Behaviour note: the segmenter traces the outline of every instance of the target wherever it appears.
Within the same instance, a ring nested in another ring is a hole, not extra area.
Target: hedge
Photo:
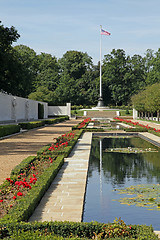
[[[148,130],[144,128],[140,127],[135,127],[137,128],[125,128],[123,129],[127,132],[148,132]]]
[[[54,119],[48,119],[40,121],[26,122],[27,123],[23,123],[25,122],[19,123],[19,126],[23,129],[29,129],[27,130],[43,126],[46,124],[53,124],[61,122],[69,119],[69,117],[67,116],[59,116],[61,117],[57,117]]]
[[[20,126],[18,125],[2,125],[4,126],[0,126],[0,137],[2,137],[16,133],[20,132]]]
[[[24,172],[24,169],[27,169],[30,164],[36,160],[36,156],[30,156],[26,158],[19,164],[11,171],[11,177],[13,177],[15,175],[19,175],[19,174]]]
[[[19,123],[19,126],[23,129],[27,129],[27,130],[40,127],[45,125],[45,121],[36,121],[32,122],[28,122],[24,123],[25,122]]]
[[[26,239],[37,239],[71,239],[69,238],[76,239],[115,239],[113,240],[123,239],[128,240],[126,239],[151,240],[158,240],[158,238],[153,231],[152,226],[140,225],[128,225],[131,229],[131,236],[129,237],[126,236],[124,237],[117,236],[113,237],[105,238],[105,229],[109,228],[115,225],[110,223],[107,224],[95,222],[86,223],[72,222],[56,222],[50,222],[37,222],[27,223],[23,222],[17,223],[9,223],[2,225],[0,231],[0,235],[1,239],[7,238],[8,239]]]

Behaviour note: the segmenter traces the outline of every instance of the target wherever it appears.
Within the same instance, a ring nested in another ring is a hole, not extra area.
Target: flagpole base
[[[101,96],[98,100],[97,108],[101,107],[105,107],[103,100],[103,98]]]

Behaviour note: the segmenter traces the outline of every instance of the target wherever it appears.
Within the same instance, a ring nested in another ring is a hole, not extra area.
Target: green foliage
[[[144,112],[151,112],[149,113],[159,112],[160,110],[160,83],[156,83],[150,86],[146,87],[146,89],[137,94],[132,97],[132,103],[134,107],[137,111]]]
[[[62,122],[69,119],[69,117],[67,116],[56,116],[56,118],[54,119],[48,119],[40,121],[28,122],[22,123],[24,122],[17,124],[23,129],[29,129],[27,130],[43,126],[46,124],[53,124],[57,123]]]
[[[30,156],[26,158],[19,164],[11,171],[11,177],[15,175],[20,175],[18,174],[22,173],[28,169],[29,165],[35,161],[36,159],[36,157],[34,156]]]
[[[135,127],[137,128],[125,128],[124,130],[127,132],[148,132],[148,129],[140,127]]]
[[[66,222],[46,222],[40,223],[42,222],[27,223],[23,222],[19,223],[8,223],[2,228],[0,237],[3,239],[8,236],[9,239],[26,239],[25,236],[28,239],[68,239],[108,239],[113,240],[111,239],[117,240],[121,239],[125,240],[129,239],[148,240],[158,240],[158,237],[153,233],[153,228],[145,225],[127,225],[121,220],[116,220],[112,223],[106,224],[95,222],[86,223],[70,222],[64,221]],[[112,236],[108,237],[106,236],[111,230]],[[124,227],[124,233],[121,232]],[[26,236],[28,232],[28,237]]]
[[[37,71],[35,83],[34,85],[36,89],[40,87],[45,87],[50,91],[54,91],[56,88],[58,84],[59,78],[59,66],[56,57],[55,57],[50,54],[42,53],[39,55],[37,55],[37,64],[36,73]]]
[[[29,122],[23,123],[19,123],[19,126],[23,129],[29,129],[27,130],[40,127],[45,125],[45,121],[36,121],[34,122]]]
[[[20,36],[14,27],[8,28],[0,24],[0,60],[1,64],[0,75],[0,89],[17,96],[26,97],[35,100],[48,102],[49,104],[58,105],[68,102],[79,105],[96,105],[99,97],[99,63],[94,66],[91,57],[86,53],[74,50],[66,52],[61,59],[57,60],[56,57],[46,53],[37,54],[34,50],[24,45],[18,45],[13,48],[11,44],[17,40]],[[105,105],[112,104],[116,105],[130,104],[130,97],[145,89],[145,87],[160,82],[160,49],[155,53],[150,49],[147,50],[144,58],[136,54],[132,57],[126,55],[124,49],[113,49],[110,54],[105,55],[105,58],[102,65],[102,75],[103,97]],[[147,101],[146,108],[150,109],[150,101]],[[140,104],[139,108],[143,108],[145,104]]]
[[[4,126],[0,126],[0,137],[2,137],[16,133],[20,132],[20,126],[18,125],[2,125]]]
[[[18,60],[19,65],[19,69],[17,72],[19,76],[20,86],[18,87],[20,87],[18,96],[27,97],[29,93],[33,91],[34,89],[34,85],[36,74],[36,61],[37,63],[36,56],[36,52],[32,49],[24,45],[18,45],[14,47],[14,51],[16,56]]]
[[[30,93],[28,96],[28,98],[34,100],[38,101],[47,102],[50,104],[52,104],[54,101],[54,93],[52,91],[48,90],[48,88],[44,86],[40,86],[42,87],[38,87],[35,92]]]

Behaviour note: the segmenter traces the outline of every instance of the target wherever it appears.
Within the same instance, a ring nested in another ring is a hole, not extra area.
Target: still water
[[[143,207],[138,207],[134,205],[124,205],[117,201],[113,201],[113,199],[118,199],[122,197],[122,195],[117,193],[116,189],[121,189],[132,185],[145,184],[160,184],[160,155],[159,148],[142,139],[134,137],[132,138],[105,138],[101,139],[97,138],[93,138],[91,151],[87,186],[85,203],[84,207],[83,222],[97,221],[105,223],[109,222],[113,222],[116,217],[122,219],[127,224],[141,224],[152,225],[155,230],[160,230],[160,211],[152,210],[148,210]],[[136,153],[107,152],[106,149],[111,148],[129,148],[127,147],[136,148],[154,148],[158,152]]]

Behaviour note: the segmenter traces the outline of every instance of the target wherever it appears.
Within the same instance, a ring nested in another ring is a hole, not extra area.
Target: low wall
[[[96,118],[113,118],[117,116],[117,111],[95,111],[89,110],[91,111],[86,111],[86,115],[87,117]]]
[[[44,118],[48,118],[48,103],[36,101],[19,97],[6,94],[2,93],[0,93],[0,122],[15,122],[20,121],[37,120],[38,118],[38,103],[40,103],[44,105]]]
[[[71,103],[67,103],[66,106],[48,106],[48,115],[49,117],[59,115],[66,115],[70,117],[71,117]]]

